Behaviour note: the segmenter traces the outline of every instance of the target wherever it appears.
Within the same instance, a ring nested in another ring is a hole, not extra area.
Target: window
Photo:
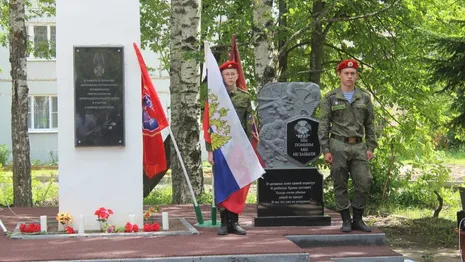
[[[30,96],[28,106],[28,126],[29,130],[56,130],[58,126],[58,119],[57,96]]]
[[[29,53],[29,58],[55,58],[56,54],[56,26],[52,25],[30,25],[27,27],[29,39],[32,43],[32,52]]]

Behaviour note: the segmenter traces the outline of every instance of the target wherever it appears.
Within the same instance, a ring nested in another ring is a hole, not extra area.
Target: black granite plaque
[[[310,167],[306,168],[268,169],[262,179],[258,179],[258,199],[257,218],[255,218],[255,226],[317,226],[330,225],[331,221],[330,217],[324,215],[323,188],[323,177],[316,168]]]
[[[74,47],[75,111],[75,146],[124,146],[124,76],[123,47]]]
[[[287,123],[287,154],[294,159],[301,163],[305,165],[309,163],[320,156],[320,146],[318,136],[318,121],[310,118],[305,117],[301,117]]]

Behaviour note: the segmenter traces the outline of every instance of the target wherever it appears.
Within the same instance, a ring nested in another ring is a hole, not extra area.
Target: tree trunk
[[[273,0],[255,0],[255,4],[253,13],[255,46],[254,50],[255,60],[255,76],[259,85],[258,89],[260,89],[267,83],[275,81],[276,75],[276,68],[273,62],[273,42],[272,44],[273,35],[267,34],[267,29],[273,25],[272,10]],[[269,29],[268,32],[272,32]]]
[[[203,178],[201,166],[200,131],[199,119],[200,115],[199,92],[200,74],[199,63],[195,58],[195,53],[199,51],[200,21],[200,11],[201,7],[200,0],[171,0],[171,34],[170,53],[171,65],[170,70],[171,112],[171,127],[184,162],[195,194],[197,196],[203,193]],[[191,203],[191,197],[178,157],[174,148],[172,148],[171,164],[172,170],[173,203],[177,204],[182,203]]]
[[[281,82],[287,82],[286,71],[287,71],[288,63],[288,52],[282,52],[280,56],[278,58],[278,63],[279,67],[278,72],[278,80]],[[288,11],[286,0],[279,0],[279,24],[280,28],[284,28],[283,29],[287,27],[287,17],[286,15]],[[283,36],[281,36],[279,40],[278,46],[278,50],[282,50],[288,39]]]
[[[25,5],[24,0],[10,0],[9,4],[10,20],[10,30],[9,35],[12,88],[11,121],[13,168],[14,206],[28,207],[32,206],[31,170],[30,157],[30,150],[27,121],[28,109],[27,63],[26,59],[27,37],[25,22]]]
[[[320,85],[320,82],[322,70],[322,65],[323,51],[325,40],[325,35],[323,32],[320,15],[323,10],[323,4],[322,0],[316,0],[313,4],[312,14],[314,21],[315,25],[312,31],[311,36],[311,45],[310,62],[310,66],[309,81]]]

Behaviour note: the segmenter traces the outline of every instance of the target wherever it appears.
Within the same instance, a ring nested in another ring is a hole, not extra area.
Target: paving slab
[[[239,257],[245,261],[261,261],[260,258],[279,259],[285,257],[302,259],[301,254],[307,254],[310,261],[329,261],[336,256],[329,257],[328,254],[342,254],[338,257],[358,255],[343,250],[348,246],[336,247],[301,248],[285,236],[313,235],[319,235],[326,237],[333,235],[358,235],[357,231],[343,234],[338,230],[342,223],[339,214],[330,210],[324,211],[332,217],[330,226],[299,227],[253,227],[253,221],[256,216],[256,205],[247,205],[243,213],[240,217],[240,224],[248,231],[246,236],[233,235],[221,236],[216,235],[217,228],[203,227],[194,227],[200,233],[196,235],[170,236],[135,236],[104,238],[33,239],[11,239],[5,236],[0,235],[0,261],[60,261],[64,260],[77,261],[102,261],[110,259],[114,261],[137,261],[134,259],[147,259],[144,261],[162,261],[168,259],[184,259],[204,259],[229,259]],[[0,209],[0,218],[11,233],[19,221],[38,222],[40,216],[54,217],[58,211],[58,207],[42,207],[38,208],[13,208],[14,215],[8,208]],[[192,205],[170,205],[161,207],[161,211],[169,213],[170,218],[184,218],[192,225],[197,223],[195,213]],[[202,205],[201,209],[205,220],[210,219],[210,205]],[[369,256],[390,255],[386,253],[367,253],[358,257]],[[372,233],[362,234],[382,234],[383,232],[375,228]],[[366,249],[375,251],[374,247],[360,247]],[[154,216],[161,218],[161,212]],[[390,251],[389,247],[384,247]]]

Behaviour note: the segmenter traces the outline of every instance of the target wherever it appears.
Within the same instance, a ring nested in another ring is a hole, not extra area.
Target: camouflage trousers
[[[350,144],[331,138],[329,142],[330,146],[330,150],[333,158],[333,162],[331,166],[331,176],[334,183],[334,192],[337,212],[339,211],[350,208],[350,206],[359,209],[365,208],[372,180],[372,176],[370,170],[367,158],[367,149],[365,143]],[[348,182],[349,176],[351,177],[355,192],[352,204],[349,199],[348,188]]]

